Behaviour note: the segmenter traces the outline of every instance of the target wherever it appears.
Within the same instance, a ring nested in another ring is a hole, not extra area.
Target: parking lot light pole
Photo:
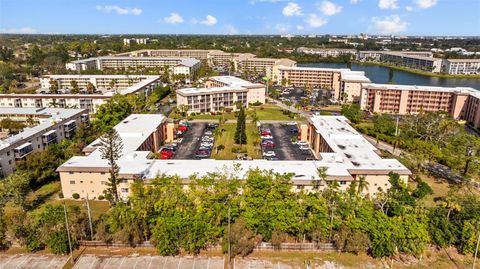
[[[67,212],[65,202],[63,204],[64,207],[65,221],[67,233],[69,247],[70,253],[70,261],[73,265],[74,264],[73,255],[71,240],[70,235],[69,229],[68,220]]]
[[[86,198],[85,197],[86,202],[88,215],[89,221],[90,230],[91,234],[91,238],[92,242],[94,240],[93,231],[93,227],[92,223],[91,212],[89,204],[88,194]]]

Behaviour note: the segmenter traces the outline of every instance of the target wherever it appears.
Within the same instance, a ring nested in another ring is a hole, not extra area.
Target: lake
[[[394,84],[416,85],[423,86],[461,87],[471,87],[480,90],[480,79],[445,78],[432,77],[415,74],[399,70],[393,70],[393,80]],[[364,71],[366,75],[372,82],[381,84],[388,83],[389,77],[389,68],[380,66],[352,64],[351,69],[357,71]],[[307,63],[303,64],[298,64],[298,66],[311,67],[336,68],[347,68],[347,64],[335,63]]]

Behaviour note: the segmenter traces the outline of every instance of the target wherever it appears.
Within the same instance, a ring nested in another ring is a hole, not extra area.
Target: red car
[[[160,159],[165,160],[165,159],[169,159],[173,156],[173,152],[166,150],[162,150],[160,153],[161,157],[160,155]]]
[[[188,126],[182,125],[178,127],[178,131],[185,132],[188,130]]]
[[[261,136],[270,136],[273,134],[269,131],[262,131],[261,134]]]

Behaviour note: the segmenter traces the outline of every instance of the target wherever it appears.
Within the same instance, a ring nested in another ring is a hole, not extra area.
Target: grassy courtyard
[[[243,153],[245,153],[249,156],[255,159],[261,159],[261,154],[259,145],[255,144],[260,142],[259,135],[254,124],[252,123],[247,123],[246,127],[247,141],[247,145],[242,146],[234,144],[234,138],[236,127],[236,123],[224,123],[219,128],[220,132],[217,136],[215,142],[214,149],[212,152],[212,158],[219,160],[231,160],[237,158],[237,153],[232,152],[235,150],[238,150]],[[224,145],[224,149],[220,150],[216,150],[220,145]]]
[[[305,120],[298,115],[294,115],[291,118],[289,113],[284,113],[283,109],[275,105],[269,104],[265,104],[260,106],[251,106],[246,110],[247,114],[247,120],[251,120],[254,113],[256,113],[258,120],[276,120],[289,121],[296,120],[294,121]],[[192,114],[187,117],[188,120],[219,120],[223,117],[224,121],[232,120],[236,120],[236,114],[233,112],[225,112],[220,115],[216,114],[215,115],[209,114]],[[172,118],[181,118],[180,112],[173,110],[169,117]]]

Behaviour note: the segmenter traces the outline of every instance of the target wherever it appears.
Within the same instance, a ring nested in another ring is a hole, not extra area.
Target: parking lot
[[[297,144],[292,143],[291,138],[292,136],[296,136],[296,134],[292,134],[288,125],[281,123],[274,123],[272,124],[263,124],[261,128],[267,128],[271,130],[272,135],[272,139],[275,145],[275,149],[271,149],[275,152],[275,157],[279,160],[303,160],[313,158],[313,156],[310,150],[301,150]]]
[[[42,255],[32,254],[16,254],[14,255],[0,255],[0,269],[18,269],[22,268],[43,269],[47,268],[49,269],[62,268],[66,262],[69,256]]]
[[[195,123],[191,123],[188,131],[183,134],[182,140],[179,144],[174,156],[173,155],[173,159],[194,159],[196,150],[200,146],[201,140],[202,135],[208,123]]]
[[[154,269],[224,269],[224,259],[221,257],[173,257],[151,256],[104,256],[84,255],[75,264],[74,269]]]

